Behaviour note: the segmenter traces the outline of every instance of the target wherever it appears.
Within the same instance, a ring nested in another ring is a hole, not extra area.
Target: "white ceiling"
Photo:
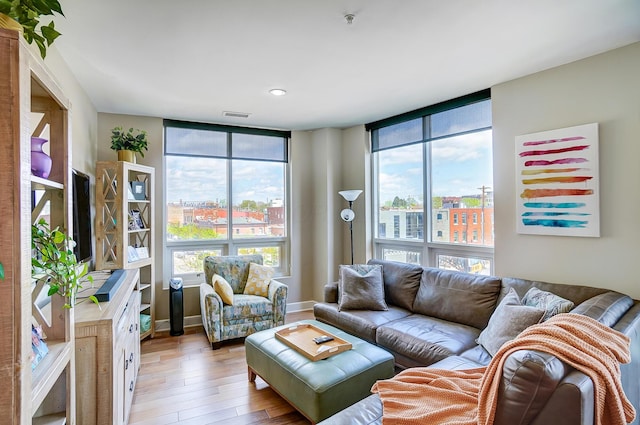
[[[61,0],[66,18],[57,17],[56,26],[64,34],[54,43],[99,112],[129,114],[205,122],[296,130],[331,127],[342,128],[373,121],[487,88],[492,85],[640,41],[640,0],[209,0]],[[223,117],[223,111],[251,113],[248,119]],[[275,98],[267,92],[272,88],[286,88],[288,95]],[[356,16],[349,26],[344,17],[348,12]]]

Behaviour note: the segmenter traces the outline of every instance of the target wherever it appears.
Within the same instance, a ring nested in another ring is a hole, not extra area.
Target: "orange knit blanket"
[[[391,379],[377,382],[371,390],[379,394],[383,404],[383,425],[435,424],[464,425],[488,425],[493,423],[504,361],[514,351],[526,349],[550,353],[589,376],[594,384],[594,410],[596,425],[621,425],[631,422],[635,417],[635,410],[624,394],[620,380],[620,363],[629,363],[630,357],[628,337],[586,316],[568,313],[555,316],[543,323],[529,327],[515,339],[503,345],[487,367],[467,370],[446,370],[427,368],[417,368],[407,369]]]

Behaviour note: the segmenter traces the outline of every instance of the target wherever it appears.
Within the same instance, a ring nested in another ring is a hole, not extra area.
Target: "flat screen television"
[[[76,170],[72,170],[72,192],[73,226],[73,238],[76,243],[74,250],[78,262],[87,262],[92,260],[92,230],[91,207],[91,182],[89,176]]]

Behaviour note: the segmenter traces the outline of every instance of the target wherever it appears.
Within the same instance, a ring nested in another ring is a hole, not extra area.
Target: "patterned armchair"
[[[207,336],[213,349],[220,348],[221,342],[225,340],[244,337],[255,332],[284,324],[288,286],[271,278],[268,288],[268,296],[248,295],[243,294],[249,274],[250,263],[263,264],[263,259],[261,255],[245,255],[243,256],[209,256],[204,259],[205,283],[200,285],[200,301],[202,320]],[[213,288],[213,278],[215,274],[222,276],[230,285],[233,290],[233,305],[225,304]]]

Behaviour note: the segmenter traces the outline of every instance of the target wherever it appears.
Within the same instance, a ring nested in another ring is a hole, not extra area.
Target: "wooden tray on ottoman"
[[[275,332],[275,337],[282,342],[305,356],[313,361],[318,361],[348,350],[352,349],[352,344],[326,331],[311,324],[305,323],[294,324],[284,329]],[[326,335],[335,338],[331,341],[320,344],[316,344],[312,339]]]

